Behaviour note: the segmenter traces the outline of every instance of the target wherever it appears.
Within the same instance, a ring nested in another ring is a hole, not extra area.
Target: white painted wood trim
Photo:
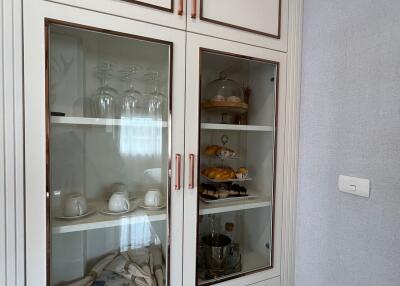
[[[201,129],[218,130],[227,130],[246,131],[263,131],[265,132],[272,131],[275,129],[271,126],[266,126],[246,125],[241,125],[221,124],[205,123],[201,123]]]
[[[282,238],[281,277],[281,286],[294,286],[295,264],[295,244],[296,222],[297,189],[298,187],[298,159],[299,125],[300,92],[301,78],[301,53],[303,10],[303,0],[294,0],[289,2],[289,29],[287,67],[287,82],[285,144],[285,156],[284,160],[285,168],[284,184],[283,205]]]
[[[2,185],[0,197],[0,226],[0,280],[0,284],[7,286],[20,286],[25,285],[24,238],[24,204],[23,135],[23,124],[22,59],[22,1],[2,0],[0,8],[0,27],[1,33],[0,44],[1,57],[0,84],[2,95],[0,101],[1,110],[0,123],[1,148],[0,181]]]

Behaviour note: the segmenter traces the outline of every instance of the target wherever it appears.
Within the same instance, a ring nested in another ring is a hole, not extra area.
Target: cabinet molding
[[[203,9],[204,5],[203,5],[204,0],[200,0],[200,20],[224,26],[231,28],[238,29],[244,31],[253,33],[277,39],[280,39],[281,35],[281,22],[282,16],[281,18],[282,12],[282,0],[279,0],[278,28],[278,32],[277,34],[273,34],[267,33],[261,31],[248,28],[236,25],[235,25],[221,21],[216,20],[205,17]]]
[[[151,4],[144,2],[136,0],[124,0],[122,1],[129,2],[135,4],[144,6],[168,12],[173,13],[174,7],[174,1],[172,0],[170,2],[170,8],[167,8],[152,4]]]
[[[0,85],[2,92],[0,103],[2,111],[0,118],[1,149],[0,180],[2,187],[0,198],[0,206],[2,210],[0,214],[0,263],[0,284],[7,286],[20,286],[25,285],[25,271],[24,252],[25,248],[24,229],[24,167],[23,162],[24,158],[23,137],[23,103],[22,54],[22,1],[4,0],[0,11],[1,18],[0,27],[1,38],[0,43],[0,48],[2,55],[0,59],[2,66],[0,73]]]
[[[296,216],[297,193],[298,183],[298,153],[299,131],[300,83],[301,85],[301,48],[303,9],[303,0],[294,0],[289,2],[289,30],[287,66],[288,64],[287,75],[286,121],[285,152],[284,162],[286,169],[284,180],[283,206],[282,237],[281,278],[281,286],[294,286],[295,252]]]

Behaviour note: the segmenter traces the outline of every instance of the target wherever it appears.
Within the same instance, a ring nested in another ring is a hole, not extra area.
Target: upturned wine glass
[[[111,63],[104,62],[95,68],[95,76],[100,80],[101,86],[97,89],[93,100],[95,107],[96,116],[102,118],[116,118],[116,109],[118,93],[115,89],[111,87],[107,84],[107,80],[113,77],[113,69]]]

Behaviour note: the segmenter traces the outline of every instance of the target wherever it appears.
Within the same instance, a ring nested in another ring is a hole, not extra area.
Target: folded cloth
[[[118,274],[108,270],[105,270],[97,279],[93,285],[94,286],[137,286],[135,283],[123,277]]]
[[[163,272],[162,263],[162,253],[161,246],[157,245],[152,245],[149,247],[149,251],[151,254],[152,262],[152,266],[154,274],[157,284],[157,286],[163,286],[164,284]]]
[[[119,256],[113,260],[113,262],[108,265],[107,269],[116,273],[131,281],[134,281],[137,285],[142,286],[157,286],[153,282],[153,278],[151,273],[149,271],[145,270],[136,263],[131,261],[128,257],[126,253],[124,253]]]
[[[102,273],[105,267],[111,263],[118,254],[119,253],[113,253],[108,255],[103,258],[93,266],[90,272],[85,277],[80,280],[67,284],[67,286],[89,286],[93,284],[97,277],[98,276]]]
[[[137,249],[132,249],[127,251],[126,254],[132,262],[136,263],[139,267],[140,266],[143,271],[149,274],[149,278],[148,279],[144,279],[149,286],[157,286],[156,281],[154,275],[152,264],[152,258],[148,248],[141,248]],[[138,279],[138,281],[139,285],[143,284],[142,279]]]

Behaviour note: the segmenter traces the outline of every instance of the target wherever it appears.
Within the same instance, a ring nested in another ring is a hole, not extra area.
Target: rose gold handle
[[[177,11],[178,15],[183,15],[183,0],[179,0],[178,7],[178,13]]]
[[[181,156],[180,154],[176,154],[175,157],[175,190],[180,190],[181,188]]]
[[[193,189],[194,187],[194,177],[195,159],[195,155],[193,154],[189,154],[189,182],[188,187],[189,189]]]
[[[197,16],[197,0],[192,0],[191,16],[191,18],[195,19]]]

